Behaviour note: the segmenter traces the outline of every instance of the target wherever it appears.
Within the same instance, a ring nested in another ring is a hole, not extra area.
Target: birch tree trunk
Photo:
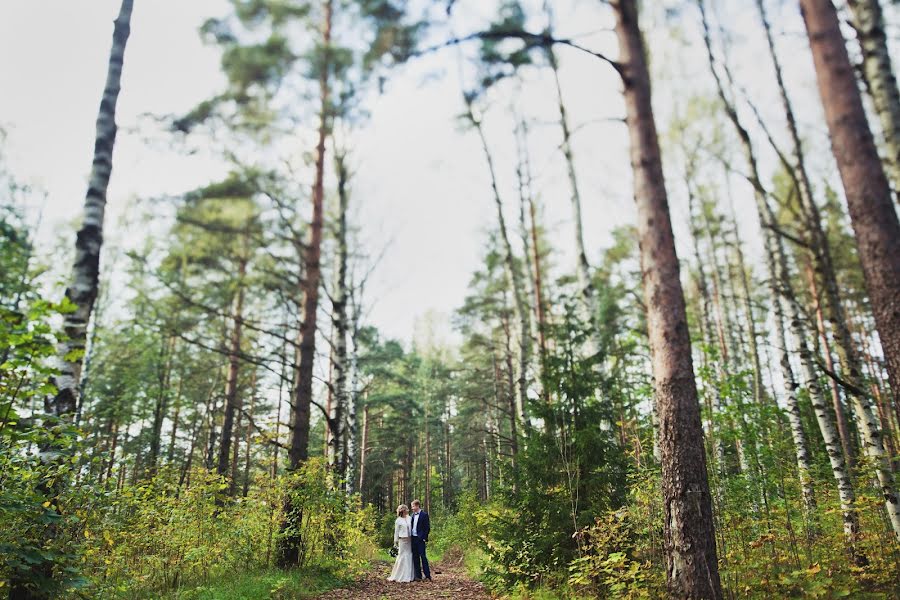
[[[357,491],[362,492],[362,488],[357,488],[357,456],[360,451],[356,442],[358,430],[359,382],[359,353],[360,307],[358,303],[358,296],[362,294],[362,290],[356,291],[351,283],[348,296],[351,313],[350,324],[350,339],[349,380],[347,422],[347,463],[346,488],[348,495]]]
[[[830,257],[827,239],[823,232],[817,206],[812,196],[812,190],[805,162],[803,149],[792,104],[787,92],[780,60],[775,46],[768,17],[763,0],[757,0],[757,7],[764,30],[791,142],[794,164],[790,164],[784,159],[784,166],[791,173],[795,173],[794,179],[807,221],[807,234],[816,262],[816,267],[822,278],[827,294],[827,303],[839,348],[843,348],[846,338],[844,320],[841,316],[843,312]],[[846,459],[852,468],[854,462],[851,444],[843,410],[834,386],[832,394],[835,412]],[[831,368],[831,357],[823,322],[819,334],[822,338],[826,354],[827,367]],[[812,294],[817,307],[819,306],[817,293]],[[817,318],[821,319],[821,308],[817,312]],[[846,360],[841,363],[847,367]],[[845,374],[849,369],[845,368]]]
[[[57,344],[56,353],[58,374],[51,380],[57,393],[45,399],[45,412],[50,416],[70,422],[74,420],[79,402],[79,389],[83,359],[86,350],[87,332],[99,287],[100,252],[102,247],[105,208],[117,129],[115,114],[120,89],[125,49],[130,34],[133,0],[122,0],[114,27],[106,80],[96,122],[96,133],[94,151],[88,189],[85,198],[82,224],[77,234],[75,245],[75,256],[65,297],[75,308],[64,316],[63,327],[66,338]],[[24,577],[13,575],[10,582],[10,598],[32,600],[47,598],[49,593],[28,585]],[[47,496],[51,510],[57,510],[56,501],[64,483],[60,478],[41,487],[42,493]],[[53,580],[53,563],[49,560],[31,568],[34,579]],[[42,536],[48,541],[57,537],[57,526],[52,523],[46,526]],[[47,448],[44,453],[48,460],[54,453]]]
[[[686,184],[688,195],[688,202],[689,218],[698,277],[697,285],[700,291],[702,330],[704,343],[713,347],[712,332],[714,328],[711,310],[712,302],[707,284],[706,273],[704,266],[705,261],[701,255],[700,244],[700,230],[695,211],[696,197],[693,184],[693,165],[689,165],[686,174]],[[709,419],[707,436],[711,443],[715,460],[714,467],[719,474],[724,473],[725,465],[724,449],[716,418],[721,409],[721,393],[717,386],[710,386],[709,403]],[[717,372],[721,373],[721,368],[717,368]]]
[[[65,315],[63,326],[67,339],[59,343],[57,350],[59,372],[53,380],[57,390],[56,395],[46,401],[46,412],[58,417],[71,418],[76,411],[78,390],[89,322],[98,292],[100,255],[103,239],[103,228],[108,186],[112,170],[113,151],[117,132],[115,114],[120,88],[125,49],[129,37],[133,0],[123,0],[115,22],[106,81],[97,118],[94,153],[88,188],[85,200],[82,225],[77,234],[74,263],[65,296],[75,307],[74,311]]]
[[[881,125],[889,176],[893,182],[895,192],[900,190],[900,96],[887,43],[886,29],[882,10],[879,0],[847,0],[853,15],[853,25],[856,30],[862,53],[862,73]]]
[[[616,14],[616,32],[619,44],[619,68],[623,81],[638,218],[641,263],[657,409],[660,422],[660,446],[665,517],[664,530],[669,595],[679,598],[720,599],[722,595],[717,563],[714,527],[697,393],[694,377],[684,298],[680,280],[658,140],[651,102],[650,80],[635,0],[613,0],[612,5]]]
[[[895,401],[900,400],[900,224],[891,197],[891,192],[870,131],[834,6],[830,0],[801,0],[800,4],[812,51],[819,89],[832,142],[832,148],[843,183],[867,290],[883,348]],[[900,500],[897,496],[892,469],[885,451],[880,429],[870,403],[862,394],[853,394],[853,404],[867,452],[875,464],[886,507],[896,538],[900,541]]]

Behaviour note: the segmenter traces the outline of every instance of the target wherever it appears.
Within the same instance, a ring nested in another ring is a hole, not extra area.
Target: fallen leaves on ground
[[[462,566],[444,564],[432,566],[433,581],[398,583],[386,581],[390,571],[390,564],[380,561],[373,564],[372,568],[363,577],[350,587],[332,590],[320,596],[316,600],[406,599],[436,599],[451,598],[455,600],[489,600],[491,596],[481,583],[474,581],[466,575]]]

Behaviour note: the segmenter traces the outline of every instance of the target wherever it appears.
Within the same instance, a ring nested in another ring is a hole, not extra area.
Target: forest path
[[[390,571],[391,565],[383,561],[376,561],[365,575],[352,586],[333,590],[315,598],[318,600],[327,600],[402,599],[407,600],[426,599],[487,600],[492,597],[482,584],[471,579],[465,572],[464,567],[450,564],[438,564],[432,565],[433,582],[396,583],[387,581]]]

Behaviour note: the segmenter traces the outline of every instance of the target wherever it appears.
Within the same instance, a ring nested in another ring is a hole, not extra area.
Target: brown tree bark
[[[365,475],[366,457],[368,446],[369,420],[369,407],[366,401],[363,408],[363,416],[362,435],[360,448],[359,469],[359,475],[358,490],[360,494],[364,493]]]
[[[810,43],[819,90],[832,143],[832,149],[842,179],[861,264],[879,335],[881,339],[895,402],[900,400],[900,225],[891,195],[891,191],[870,130],[843,37],[840,32],[837,12],[831,0],[799,0]],[[881,433],[870,405],[857,395],[854,399],[858,422],[863,432],[867,452],[875,462],[885,504],[895,535],[900,541],[900,506],[889,461],[885,453]]]
[[[315,341],[317,330],[317,315],[321,274],[321,248],[323,228],[324,170],[326,143],[329,132],[329,120],[330,88],[329,80],[333,6],[333,0],[323,0],[324,18],[322,29],[322,45],[324,54],[319,79],[320,103],[320,119],[315,164],[315,178],[312,197],[313,211],[310,227],[310,241],[305,254],[304,309],[300,333],[300,356],[295,394],[295,409],[292,438],[289,453],[289,465],[292,470],[308,458],[308,450],[313,370],[315,358]]]
[[[665,511],[664,530],[669,594],[675,598],[718,599],[723,597],[718,570],[713,519],[697,393],[694,377],[684,298],[680,280],[658,139],[651,101],[650,80],[635,0],[613,0],[612,5],[616,14],[616,32],[619,44],[619,68],[623,81],[637,209],[642,274],[658,416],[660,421],[660,442],[663,492]]]
[[[323,231],[324,173],[326,141],[329,134],[331,42],[334,0],[323,0],[322,51],[319,79],[320,107],[318,138],[315,163],[315,177],[312,196],[313,212],[310,227],[310,242],[305,251],[304,310],[300,331],[299,362],[296,375],[296,386],[294,394],[293,428],[289,452],[289,469],[294,470],[308,458],[313,371],[316,351],[317,315],[321,274],[321,247]],[[295,534],[280,537],[277,564],[282,568],[296,565],[299,559],[299,537]],[[292,521],[296,516],[289,500],[285,507],[285,519],[282,525],[282,532],[289,530]]]
[[[330,453],[333,457],[334,472],[340,477],[346,477],[347,473],[343,447],[346,442],[346,416],[350,399],[347,386],[348,362],[348,346],[347,342],[349,327],[347,310],[348,306],[348,271],[349,261],[347,215],[349,207],[349,193],[347,188],[349,176],[344,154],[335,152],[335,168],[337,179],[339,205],[336,236],[337,249],[336,260],[336,281],[332,300],[333,352],[332,364],[333,370],[331,381],[333,389],[333,427]]]
[[[241,257],[238,264],[237,291],[233,315],[233,322],[228,359],[228,373],[226,383],[224,414],[217,464],[217,474],[223,477],[228,476],[231,457],[231,451],[235,414],[242,409],[243,403],[238,393],[238,380],[240,368],[240,354],[242,335],[243,307],[244,299],[244,280],[246,272],[247,260]]]

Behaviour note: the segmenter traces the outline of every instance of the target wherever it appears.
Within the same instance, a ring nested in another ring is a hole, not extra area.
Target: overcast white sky
[[[453,118],[462,110],[455,52],[449,51],[418,60],[396,73],[385,94],[371,106],[372,120],[360,135],[353,151],[358,173],[352,198],[361,205],[359,223],[373,251],[393,239],[375,277],[370,298],[377,301],[370,320],[387,334],[409,340],[417,317],[432,309],[448,314],[462,302],[471,273],[477,269],[485,231],[496,219],[482,155],[473,135],[460,133]],[[118,9],[118,0],[0,0],[0,123],[10,133],[4,153],[15,176],[44,187],[49,195],[40,239],[53,244],[53,223],[75,219],[82,205],[93,145],[95,117],[106,71],[113,19]],[[110,239],[133,237],[141,232],[113,230],[129,198],[184,192],[222,174],[224,168],[215,160],[201,155],[185,157],[166,145],[148,145],[138,129],[143,114],[182,113],[221,88],[217,51],[202,44],[196,30],[205,19],[228,13],[225,0],[136,0],[117,117],[120,127],[115,153],[107,221]],[[622,116],[618,82],[607,66],[574,50],[561,50],[564,90],[574,126],[586,125],[575,138],[575,152],[583,189],[586,243],[595,258],[609,241],[610,228],[633,221],[629,166],[624,125],[599,120]],[[553,123],[553,90],[547,77],[536,75],[517,98],[545,123],[535,124],[531,145],[540,196],[563,269],[572,269],[570,206],[563,164],[556,150],[560,135]],[[699,48],[680,53],[662,29],[663,7],[654,5],[645,21],[656,71],[669,73],[654,85],[661,130],[682,93],[709,85]],[[820,143],[824,132],[798,15],[789,1],[778,21],[790,80],[806,134]],[[774,92],[765,82],[770,75],[767,57],[759,55],[760,32],[747,2],[733,1],[725,12],[737,35],[736,70],[764,108],[779,124]],[[577,35],[586,44],[614,53],[614,38],[608,33],[592,33],[610,27],[609,11],[597,2],[556,1],[561,35]],[[516,206],[513,139],[506,116],[511,98],[498,99],[487,119],[487,133],[499,156],[499,175],[510,211]],[[740,185],[735,198],[752,247],[757,236],[751,205]],[[459,0],[455,9],[473,23],[492,10],[485,0]],[[672,208],[677,230],[683,231],[685,215],[677,184],[671,184]],[[697,11],[688,9],[681,18],[688,40],[696,31]],[[831,169],[826,155],[819,170]]]

